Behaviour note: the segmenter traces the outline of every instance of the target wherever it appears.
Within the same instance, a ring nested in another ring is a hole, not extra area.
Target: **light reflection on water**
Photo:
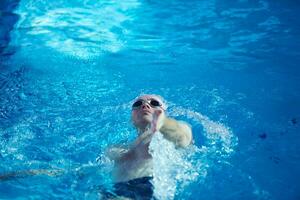
[[[132,21],[131,17],[126,14],[139,6],[139,2],[134,1],[106,4],[106,2],[96,3],[92,5],[88,5],[83,2],[74,3],[74,6],[70,7],[67,2],[61,2],[60,7],[55,7],[56,3],[49,4],[44,4],[42,8],[45,12],[35,12],[36,7],[31,5],[36,3],[32,1],[25,2],[25,1],[20,4],[17,12],[21,17],[17,25],[19,31],[15,32],[14,38],[17,43],[23,46],[30,45],[33,43],[32,39],[36,41],[41,47],[50,47],[61,53],[76,57],[82,59],[89,59],[103,55],[105,53],[115,53],[121,50],[125,42],[122,38],[127,34],[128,30],[121,24],[128,21]]]

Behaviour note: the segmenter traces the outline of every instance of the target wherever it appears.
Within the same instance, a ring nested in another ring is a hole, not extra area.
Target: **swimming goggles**
[[[162,107],[162,103],[157,100],[153,99],[146,100],[141,99],[137,100],[134,104],[133,102],[132,109],[136,109],[143,105],[144,103],[148,103],[151,107],[155,108],[156,107]]]

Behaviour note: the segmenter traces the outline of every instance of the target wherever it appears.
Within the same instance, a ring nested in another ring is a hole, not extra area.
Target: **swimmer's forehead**
[[[138,97],[137,96],[136,100],[141,99],[147,100],[151,99],[155,99],[161,101],[162,103],[162,100],[159,96],[155,95],[142,95]]]

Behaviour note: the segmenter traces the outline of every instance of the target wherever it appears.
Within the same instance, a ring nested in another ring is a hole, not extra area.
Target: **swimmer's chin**
[[[148,110],[143,110],[142,113],[144,115],[152,115],[152,112]]]
[[[153,117],[151,113],[144,113],[142,117],[142,119],[146,122],[151,123],[153,119]]]

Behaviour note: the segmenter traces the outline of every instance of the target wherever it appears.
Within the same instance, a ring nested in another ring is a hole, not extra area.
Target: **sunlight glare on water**
[[[48,47],[67,55],[83,59],[89,59],[100,56],[105,53],[115,53],[121,50],[126,41],[124,38],[129,32],[122,24],[133,19],[129,16],[125,14],[135,9],[141,4],[135,0],[123,2],[117,2],[105,1],[93,2],[83,1],[74,2],[74,6],[70,7],[67,0],[59,2],[60,7],[56,7],[57,3],[47,4],[42,1],[38,2],[29,0],[23,0],[16,12],[21,16],[17,25],[20,30],[14,37],[16,43],[21,44],[25,46],[31,43],[33,39],[42,46]],[[36,6],[41,6],[38,4],[43,4],[45,10],[36,12]]]

